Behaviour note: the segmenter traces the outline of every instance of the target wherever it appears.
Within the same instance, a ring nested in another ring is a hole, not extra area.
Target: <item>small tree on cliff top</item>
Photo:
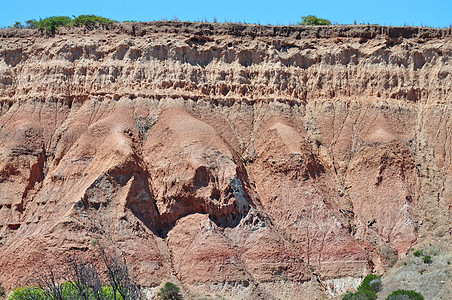
[[[307,15],[309,16],[304,16],[303,15],[302,20],[298,25],[310,26],[315,25],[331,25],[331,23],[329,20],[325,19],[317,18],[316,16],[312,15]]]

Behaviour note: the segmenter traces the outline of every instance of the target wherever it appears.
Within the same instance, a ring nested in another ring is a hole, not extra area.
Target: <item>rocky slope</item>
[[[46,37],[34,30],[0,30],[0,279],[8,288],[25,284],[45,265],[62,266],[70,256],[91,256],[96,242],[125,256],[141,286],[151,288],[170,279],[182,286],[187,297],[222,296],[229,298],[310,299],[335,296],[356,285],[369,272],[385,273],[419,243],[450,243],[452,203],[451,110],[452,80],[452,29],[398,28],[376,26],[280,27],[233,24],[154,22],[110,25],[92,30],[62,28],[56,36]],[[451,290],[450,278],[438,283],[437,291]],[[387,286],[400,277],[387,275]],[[429,291],[432,300],[446,295]]]

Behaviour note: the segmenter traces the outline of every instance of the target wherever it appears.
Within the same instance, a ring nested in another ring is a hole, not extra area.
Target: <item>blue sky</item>
[[[11,25],[16,21],[22,22],[33,18],[37,19],[57,15],[67,15],[94,14],[118,20],[131,20],[148,21],[177,18],[183,21],[194,21],[206,19],[211,22],[215,18],[220,22],[226,21],[281,25],[298,23],[302,16],[312,14],[342,24],[351,24],[355,21],[374,24],[400,26],[405,24],[418,26],[449,27],[452,23],[452,0],[413,0],[409,1],[393,0],[368,1],[348,0],[325,1],[319,0],[278,1],[216,0],[205,1],[171,0],[150,1],[138,0],[121,1],[117,0],[80,0],[76,1],[54,0],[18,0],[0,0],[0,27]]]

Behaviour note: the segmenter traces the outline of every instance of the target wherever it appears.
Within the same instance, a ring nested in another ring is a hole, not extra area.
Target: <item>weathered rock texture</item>
[[[218,294],[229,298],[310,299],[340,292],[370,272],[384,273],[397,259],[403,257],[415,243],[438,237],[450,240],[452,203],[452,110],[452,29],[400,28],[373,26],[285,27],[171,22],[115,24],[94,30],[62,29],[55,37],[46,37],[36,30],[0,30],[0,279],[8,287],[23,285],[46,264],[61,266],[71,255],[91,256],[95,240],[125,256],[141,286],[150,288],[168,280],[176,280],[190,296]]]

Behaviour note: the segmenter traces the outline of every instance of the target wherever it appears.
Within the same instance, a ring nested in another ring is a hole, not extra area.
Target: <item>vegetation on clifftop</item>
[[[38,21],[34,19],[27,20],[24,25],[20,22],[16,22],[11,28],[26,29],[37,29],[45,31],[46,35],[51,35],[55,34],[59,27],[65,26],[66,27],[82,27],[91,28],[98,24],[105,24],[114,23],[118,21],[94,15],[80,15],[77,17],[73,16],[72,18],[67,16],[54,16],[43,19],[41,19]]]
[[[10,28],[23,29],[36,29],[45,31],[46,35],[54,35],[60,27],[85,27],[90,29],[99,24],[106,24],[118,22],[118,21],[103,17],[94,15],[80,15],[77,17],[73,15],[72,18],[68,16],[53,16],[43,19],[36,20],[34,19],[27,20],[24,25],[20,22],[16,21],[14,25],[8,27]],[[326,19],[319,18],[313,15],[309,15],[307,16],[303,16],[301,22],[297,24],[303,26],[326,25],[331,25],[332,23]]]
[[[298,25],[310,26],[317,25],[330,25],[332,24],[330,20],[319,18],[313,15],[307,15],[309,16],[304,16],[303,15],[302,20]]]

